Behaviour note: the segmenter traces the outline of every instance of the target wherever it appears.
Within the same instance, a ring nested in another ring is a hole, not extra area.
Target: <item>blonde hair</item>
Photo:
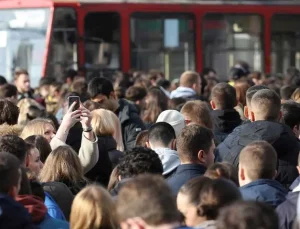
[[[294,92],[291,97],[291,99],[298,103],[300,103],[300,88],[297,88]]]
[[[29,111],[29,107],[32,106],[34,106],[42,110],[44,108],[41,105],[34,100],[29,98],[25,98],[21,100],[20,100],[17,105],[19,108],[20,113],[19,114],[18,120],[18,124],[23,126],[27,124],[30,120],[29,120],[27,115]]]
[[[39,118],[31,121],[26,124],[20,136],[21,138],[25,139],[30,136],[35,135],[40,135],[44,136],[45,134],[46,129],[46,125],[50,124],[51,125],[52,125],[55,130],[55,127],[52,121],[48,119],[45,119]]]
[[[124,151],[124,147],[122,135],[120,122],[117,116],[111,111],[103,109],[97,109],[91,112],[92,116],[92,119],[91,124],[95,133],[97,136],[102,135],[109,135],[113,136],[117,143],[117,150],[122,151]]]
[[[70,228],[75,229],[118,229],[118,224],[116,214],[115,205],[112,198],[108,192],[103,188],[97,185],[91,185],[86,187],[81,191],[77,195],[74,200],[72,205],[70,219]]]
[[[77,182],[84,181],[88,181],[84,176],[83,168],[81,164],[78,156],[74,150],[69,146],[60,146],[52,151],[47,158],[44,164],[44,166],[40,174],[40,182],[51,182],[56,181],[67,180],[71,183],[76,185]]]

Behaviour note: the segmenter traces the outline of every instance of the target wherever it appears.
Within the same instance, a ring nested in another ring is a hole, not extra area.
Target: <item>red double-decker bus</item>
[[[213,67],[221,77],[225,78],[231,66],[238,60],[247,61],[253,69],[270,73],[281,73],[289,66],[300,67],[300,1],[281,0],[249,1],[243,0],[132,0],[1,0],[0,5],[0,74],[12,79],[14,69],[18,67],[25,68],[29,70],[34,86],[42,76],[53,76],[57,78],[62,78],[64,69],[85,66],[88,70],[120,70],[126,72],[131,69],[140,70],[158,69],[165,72],[166,76],[172,78],[177,77],[186,69],[200,71],[207,66]]]

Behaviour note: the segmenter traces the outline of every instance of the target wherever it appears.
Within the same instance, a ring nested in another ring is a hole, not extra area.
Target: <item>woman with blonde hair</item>
[[[75,198],[73,202],[72,207],[70,219],[70,228],[73,229],[118,229],[119,227],[117,220],[115,206],[112,198],[108,192],[103,188],[99,186],[95,185],[90,185],[83,189]]]
[[[46,160],[43,168],[40,173],[40,182],[61,182],[67,185],[74,195],[75,195],[88,184],[88,180],[84,176],[83,169],[80,162],[79,158],[74,150],[69,146],[60,146],[53,151],[52,151]]]
[[[124,148],[122,139],[121,128],[119,120],[116,115],[112,112],[108,110],[102,109],[98,109],[91,112],[92,118],[91,125],[98,139],[99,159],[94,168],[91,169],[86,175],[90,180],[98,182],[105,186],[109,185],[108,184],[110,175],[113,167],[115,167],[118,163],[123,154],[119,149],[123,150]]]
[[[291,97],[291,99],[298,103],[300,103],[300,88],[297,88],[294,92]]]
[[[79,158],[84,170],[84,173],[86,173],[92,169],[98,161],[99,157],[98,145],[97,141],[98,141],[97,137],[95,134],[91,125],[91,113],[85,108],[81,105],[78,110],[73,110],[75,103],[73,103],[68,110],[64,117],[60,126],[57,131],[53,124],[53,122],[47,119],[36,119],[29,122],[24,128],[21,134],[21,138],[25,139],[30,136],[35,135],[41,135],[47,139],[50,144],[52,150],[54,150],[60,146],[66,145],[66,140],[68,136],[70,129],[78,122],[80,122],[82,126],[82,131],[81,146],[78,153]]]

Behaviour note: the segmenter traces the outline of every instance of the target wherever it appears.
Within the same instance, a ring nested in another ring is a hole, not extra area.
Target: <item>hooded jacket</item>
[[[28,211],[31,216],[32,222],[40,228],[43,229],[69,229],[69,225],[70,224],[65,221],[54,219],[50,217],[47,213],[47,209],[46,207],[40,198],[35,196],[29,195],[22,195],[17,197],[17,201],[23,205]]]
[[[279,218],[279,229],[292,229],[294,225],[294,221],[297,215],[297,206],[300,195],[300,185],[299,185],[295,187],[292,192],[291,192],[286,196],[286,200],[277,207],[276,210],[277,213]]]
[[[145,126],[140,117],[138,111],[135,106],[130,103],[124,99],[120,99],[119,102],[119,107],[117,111],[117,112],[121,125],[123,139],[125,150],[129,150],[133,148],[134,148],[135,144],[136,136],[137,138],[138,133],[145,129]]]
[[[177,151],[169,149],[170,148],[154,148],[153,150],[157,153],[162,163],[163,167],[163,175],[166,176],[167,176],[173,173],[177,168],[180,164],[180,160]]]
[[[253,200],[261,202],[263,202],[270,205],[274,208],[275,208],[284,201],[287,194],[287,190],[284,189],[279,182],[269,179],[259,179],[241,187],[240,186],[240,191],[244,200]]]
[[[50,216],[55,219],[64,220],[64,221],[66,220],[64,215],[62,211],[59,207],[57,203],[55,201],[51,196],[49,193],[45,192],[45,199],[44,203],[47,208],[47,211]]]
[[[242,123],[242,121],[238,112],[234,109],[230,109],[226,110],[212,110],[211,113],[214,125],[214,133],[216,138],[219,143],[223,142],[228,135],[238,126]]]
[[[218,162],[226,161],[232,164],[237,167],[239,163],[239,155],[242,149],[249,144],[254,141],[259,140],[264,140],[270,143],[275,149],[277,153],[278,161],[278,173],[276,178],[280,183],[285,184],[291,184],[295,180],[298,175],[298,172],[296,168],[300,146],[299,141],[294,135],[291,129],[287,125],[280,123],[268,121],[257,121],[249,123],[237,127],[234,130],[216,149],[215,154],[215,161]]]
[[[24,206],[17,202],[9,196],[4,194],[0,194],[0,228],[11,229],[36,229],[37,227],[32,223],[31,218]]]
[[[192,98],[197,96],[195,91],[191,88],[187,87],[180,87],[182,86],[179,87],[175,90],[171,92],[170,97],[171,99],[176,98]]]

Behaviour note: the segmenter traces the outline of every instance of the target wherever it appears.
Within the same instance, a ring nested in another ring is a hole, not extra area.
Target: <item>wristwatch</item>
[[[83,128],[83,132],[90,132],[94,129],[91,127],[86,127],[88,128]]]

